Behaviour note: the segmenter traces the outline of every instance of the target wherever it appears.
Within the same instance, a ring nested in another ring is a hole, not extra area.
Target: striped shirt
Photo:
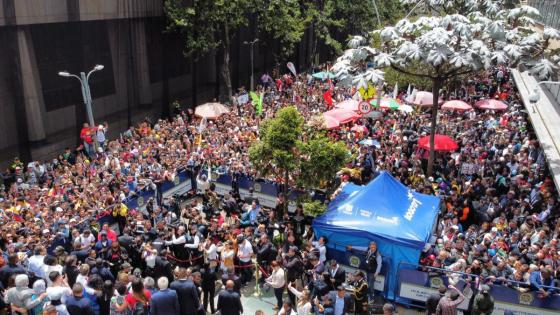
[[[436,314],[445,315],[457,315],[457,306],[462,303],[465,298],[462,294],[455,300],[452,300],[447,296],[442,297],[439,302],[437,307]]]

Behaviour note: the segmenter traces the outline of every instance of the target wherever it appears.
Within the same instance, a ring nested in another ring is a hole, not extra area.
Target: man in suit
[[[200,302],[198,292],[196,287],[193,281],[188,279],[188,272],[186,268],[181,268],[178,270],[177,277],[178,279],[172,282],[170,286],[171,289],[176,291],[179,299],[180,311],[180,315],[196,315],[200,307]]]
[[[223,290],[219,293],[217,305],[217,310],[223,315],[239,315],[243,313],[243,308],[241,302],[239,293],[233,291],[234,286],[234,282],[231,280],[227,280],[225,290]]]
[[[157,283],[160,290],[154,293],[151,300],[150,315],[180,315],[181,311],[178,298],[176,291],[168,289],[169,283],[167,276],[163,276],[158,279]]]
[[[330,280],[332,287],[331,289],[334,290],[341,285],[346,281],[346,275],[344,270],[338,265],[337,261],[333,259],[332,261],[331,259],[328,269],[328,271],[330,275]]]
[[[328,292],[333,302],[334,311],[334,315],[345,315],[351,313],[353,310],[353,299],[351,295],[345,291],[344,286],[338,285],[335,291]]]

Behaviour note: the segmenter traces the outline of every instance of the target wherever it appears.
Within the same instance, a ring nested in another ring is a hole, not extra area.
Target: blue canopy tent
[[[329,205],[327,212],[314,220],[313,227],[316,237],[326,236],[328,240],[328,252],[345,251],[346,246],[350,245],[354,247],[367,247],[370,241],[376,241],[380,253],[385,257],[384,261],[389,263],[386,279],[385,294],[387,298],[394,299],[398,270],[400,262],[417,263],[423,248],[430,238],[438,215],[440,199],[434,196],[417,193],[406,187],[387,172],[383,172],[366,186],[358,186],[350,183],[346,184],[340,193]],[[330,258],[338,256],[329,254]]]

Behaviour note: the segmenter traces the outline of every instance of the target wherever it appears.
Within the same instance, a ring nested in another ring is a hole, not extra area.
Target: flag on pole
[[[323,95],[325,101],[328,105],[328,109],[329,108],[333,107],[333,103],[332,94],[331,90],[329,88]]]
[[[295,64],[294,66],[293,62],[288,62],[287,64],[287,68],[291,71],[294,76],[297,76],[297,71],[296,73]]]
[[[260,98],[255,92],[251,91],[250,94],[252,101],[253,106],[255,106],[256,111],[259,116],[262,114],[262,105],[264,93],[261,93]]]
[[[203,117],[200,122],[198,128],[198,132],[201,133],[206,129],[207,121],[206,117]]]
[[[397,83],[396,81],[395,86],[393,93],[393,98],[396,99],[398,95],[398,81]]]
[[[412,91],[411,89],[411,85],[409,83],[407,90],[407,97],[411,95]]]

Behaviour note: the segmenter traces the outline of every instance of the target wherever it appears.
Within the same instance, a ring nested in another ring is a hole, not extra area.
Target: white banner
[[[245,94],[239,95],[237,99],[239,105],[240,104],[244,104],[248,103],[249,99],[249,95],[247,93]]]

